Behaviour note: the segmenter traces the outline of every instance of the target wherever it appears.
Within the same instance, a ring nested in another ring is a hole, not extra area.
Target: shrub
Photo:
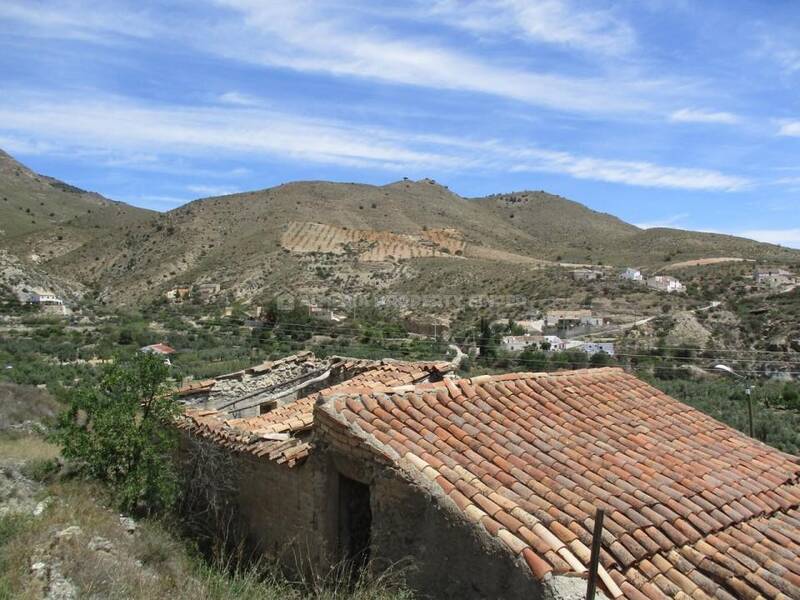
[[[169,368],[160,357],[152,354],[137,353],[126,358],[119,358],[105,368],[97,385],[83,385],[67,393],[68,407],[61,415],[54,437],[61,445],[64,458],[74,460],[88,476],[109,484],[122,510],[149,513],[171,506],[177,497],[177,477],[169,454],[176,444],[176,432],[171,423],[177,411],[177,405],[167,385]]]

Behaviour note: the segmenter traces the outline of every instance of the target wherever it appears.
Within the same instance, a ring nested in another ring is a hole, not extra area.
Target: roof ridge
[[[488,383],[492,383],[533,379],[544,379],[565,378],[580,375],[590,375],[594,376],[626,373],[622,367],[599,367],[565,371],[545,372],[516,372],[497,374],[488,374],[471,377],[461,377],[450,379],[449,382],[456,385],[460,382],[464,382],[474,385],[482,385]],[[442,381],[404,384],[399,386],[386,385],[369,387],[359,386],[348,387],[340,384],[332,393],[326,394],[324,389],[319,392],[321,396],[327,399],[343,396],[381,394],[397,394],[443,388],[447,387],[446,381]]]

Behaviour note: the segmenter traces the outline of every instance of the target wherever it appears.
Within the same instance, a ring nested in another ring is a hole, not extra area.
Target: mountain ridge
[[[509,285],[527,269],[555,266],[559,263],[646,267],[655,270],[673,261],[728,256],[779,262],[800,262],[800,251],[730,236],[664,228],[646,230],[567,198],[540,191],[524,191],[465,199],[432,179],[394,181],[384,185],[318,181],[289,182],[260,190],[198,199],[163,213],[136,208],[34,173],[4,153],[0,155],[0,196],[14,196],[0,205],[0,215],[38,221],[0,238],[0,244],[8,251],[71,280],[94,289],[108,302],[125,304],[155,297],[171,286],[204,281],[218,281],[236,297],[247,300],[264,296],[277,286],[322,292],[332,289],[353,291],[402,290],[404,283],[426,275],[433,267],[458,258],[468,292],[479,293],[480,279],[469,274],[495,271],[508,279]]]

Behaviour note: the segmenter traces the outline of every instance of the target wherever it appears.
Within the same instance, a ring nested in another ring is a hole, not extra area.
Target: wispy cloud
[[[552,44],[587,52],[598,52],[608,55],[618,55],[630,51],[635,45],[635,35],[633,29],[610,10],[586,8],[588,3],[565,0],[542,0],[535,2],[524,0],[437,0],[426,5],[428,14],[449,24],[481,35],[504,36],[512,35],[541,43]]]
[[[669,227],[673,227],[684,221],[689,217],[689,213],[679,213],[654,221],[639,223],[635,223],[635,226],[643,229],[647,229]]]
[[[797,42],[796,32],[793,30],[789,33],[773,30],[760,36],[759,41],[760,45],[757,49],[757,53],[774,61],[779,66],[790,74],[800,70],[800,46]]]
[[[15,0],[4,0],[0,5],[0,21],[12,22],[23,28],[26,35],[39,35],[64,39],[76,39],[88,41],[117,43],[120,38],[148,38],[153,36],[158,29],[158,20],[153,18],[143,10],[134,10],[102,3],[94,3],[90,6],[78,0],[53,0],[45,3]]]
[[[220,153],[235,157],[305,161],[393,171],[412,170],[418,173],[475,171],[494,172],[543,172],[567,175],[576,178],[636,186],[693,190],[739,190],[751,184],[747,179],[711,170],[587,156],[542,147],[417,133],[341,121],[312,119],[289,113],[250,108],[171,106],[150,105],[115,97],[91,101],[66,99],[56,102],[42,97],[10,98],[0,99],[0,130],[41,140],[76,152],[144,156],[152,164],[152,153],[203,156],[215,156]]]
[[[68,38],[78,35],[111,41],[123,38],[154,38],[192,50],[271,68],[285,68],[304,73],[375,80],[380,82],[479,94],[518,101],[562,112],[617,115],[664,112],[660,107],[681,95],[697,94],[694,82],[668,77],[662,73],[651,79],[646,73],[600,66],[592,73],[579,75],[533,68],[529,52],[491,58],[481,52],[471,52],[441,36],[397,30],[372,22],[363,2],[318,3],[313,0],[268,3],[261,0],[213,0],[210,5],[213,17],[182,11],[180,2],[173,10],[151,13],[122,6],[100,9],[95,4],[79,0],[56,0],[45,8],[14,0],[0,5],[0,19],[18,22],[49,37]],[[635,37],[630,27],[608,10],[589,9],[574,0],[545,0],[534,3],[518,0],[464,2],[444,0],[431,9],[409,8],[411,14],[438,14],[441,22],[472,28],[486,26],[502,36],[507,29],[528,39],[604,55],[615,54],[629,50]],[[253,99],[235,90],[223,94],[218,100],[234,104],[248,103]]]
[[[655,110],[654,106],[671,95],[676,85],[663,78],[650,80],[640,74],[627,78],[620,74],[598,73],[597,77],[581,77],[535,71],[521,62],[496,63],[454,47],[435,42],[427,38],[396,34],[390,30],[358,21],[354,11],[326,11],[318,4],[303,0],[284,3],[265,3],[258,0],[217,0],[220,4],[239,16],[239,20],[197,34],[194,42],[209,51],[260,65],[279,66],[301,71],[362,78],[441,89],[474,92],[521,101],[561,111],[605,113]]]
[[[253,96],[235,91],[230,91],[222,94],[217,98],[221,103],[241,106],[257,106],[263,103]]]
[[[796,120],[785,120],[779,122],[779,126],[778,135],[783,136],[800,137],[800,121]]]
[[[242,190],[225,186],[201,184],[197,184],[193,185],[188,185],[187,188],[190,192],[197,194],[203,197],[220,196],[234,194],[239,192]]]
[[[701,110],[703,109],[684,108],[673,112],[670,116],[670,120],[674,122],[699,123],[735,124],[740,123],[741,119],[738,115],[728,112]]]
[[[757,229],[742,231],[736,235],[759,241],[791,247],[800,248],[800,228],[790,228],[788,229]]]

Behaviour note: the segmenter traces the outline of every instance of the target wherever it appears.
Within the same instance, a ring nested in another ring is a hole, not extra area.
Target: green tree
[[[98,382],[93,385],[82,385],[67,394],[68,406],[61,415],[54,436],[62,447],[62,456],[76,462],[86,475],[107,483],[115,493],[122,510],[144,513],[154,512],[171,505],[176,499],[178,490],[177,477],[171,454],[177,442],[177,433],[173,424],[178,407],[168,384],[169,368],[158,355],[137,353],[131,356],[119,357],[104,370]]]

